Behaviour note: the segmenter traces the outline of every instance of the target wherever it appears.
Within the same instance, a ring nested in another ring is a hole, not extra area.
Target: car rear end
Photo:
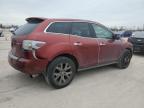
[[[29,18],[25,20],[27,20],[27,23],[17,29],[13,34],[11,41],[11,51],[9,52],[8,59],[10,65],[16,69],[20,71],[31,75],[36,74],[38,74],[42,72],[45,68],[47,64],[47,60],[45,59],[41,59],[37,58],[35,52],[45,44],[45,42],[43,42],[35,40],[30,40],[30,38],[33,32],[45,21],[44,19],[36,18]]]

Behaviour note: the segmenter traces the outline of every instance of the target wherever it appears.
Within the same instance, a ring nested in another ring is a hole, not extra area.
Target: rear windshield
[[[21,36],[30,34],[38,25],[40,23],[27,23],[23,25],[18,28],[14,33],[16,36]]]

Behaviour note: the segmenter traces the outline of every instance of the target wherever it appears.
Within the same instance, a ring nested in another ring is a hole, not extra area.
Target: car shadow
[[[115,72],[113,71],[118,70],[118,68],[113,64],[114,65],[110,65],[99,67],[94,68],[81,71],[78,71],[76,75],[76,78],[74,79],[78,80],[79,77],[90,77],[94,75],[99,75],[106,74],[108,72]]]
[[[57,89],[53,89],[55,88],[51,87],[51,85],[46,83],[45,78],[44,79],[43,75],[39,75],[38,77],[32,78],[30,76],[23,73],[18,72],[20,71],[15,71],[15,73],[7,76],[3,78],[0,79],[0,83],[1,87],[0,90],[0,94],[2,93],[6,93],[19,91],[23,90],[22,91],[26,89],[30,90],[32,92],[37,91],[35,92],[39,91],[43,91],[45,92],[59,90]],[[110,72],[118,69],[113,66],[114,65],[111,65],[107,66],[96,68],[91,69],[77,72],[75,78],[74,77],[74,82],[73,84],[78,81],[78,83],[80,79],[84,79],[84,78],[93,76],[94,75],[105,74],[106,72]]]
[[[30,89],[34,92],[34,91],[45,90],[50,91],[54,89],[50,86],[50,85],[46,83],[44,77],[41,75],[37,77],[33,78],[32,78],[29,76],[19,72],[12,74],[0,79],[0,94],[2,93],[6,93],[20,91],[24,89]],[[34,89],[31,88],[36,88]]]
[[[133,54],[137,56],[144,57],[144,52],[134,52]]]

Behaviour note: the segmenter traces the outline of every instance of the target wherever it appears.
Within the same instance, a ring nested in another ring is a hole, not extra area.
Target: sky
[[[96,21],[103,24],[107,26],[120,26],[135,27],[139,26],[142,27],[144,23],[144,0],[0,0],[0,23],[7,24],[16,24],[20,25],[25,23],[25,18],[33,16],[37,17],[56,18],[65,18],[84,19],[89,20]]]

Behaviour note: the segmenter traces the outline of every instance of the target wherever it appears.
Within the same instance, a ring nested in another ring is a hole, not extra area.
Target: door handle
[[[83,44],[80,42],[76,42],[72,44],[76,46],[81,46]]]
[[[107,44],[104,43],[100,43],[100,46],[105,46]]]

